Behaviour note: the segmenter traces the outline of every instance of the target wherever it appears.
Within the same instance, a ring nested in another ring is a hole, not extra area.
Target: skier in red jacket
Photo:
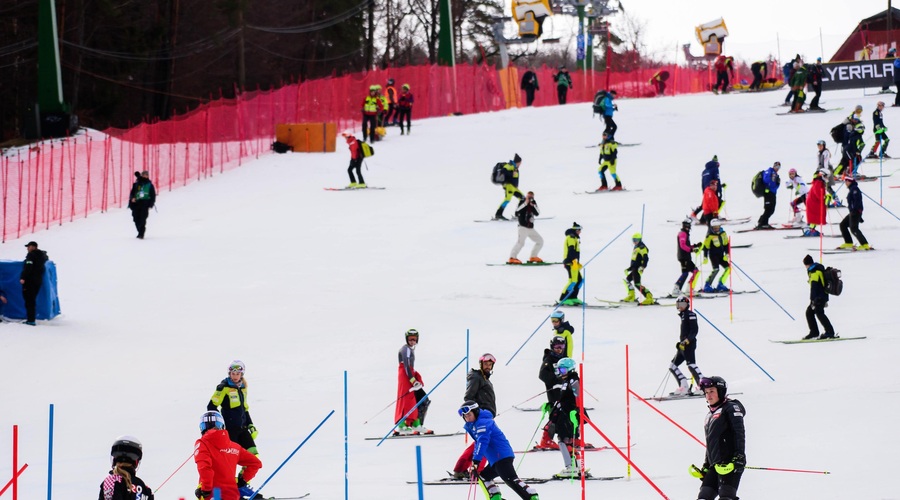
[[[257,457],[230,440],[225,427],[224,419],[218,411],[208,411],[202,415],[200,425],[202,437],[195,442],[194,458],[200,478],[199,485],[195,492],[196,498],[206,500],[213,498],[213,488],[220,489],[221,500],[240,500],[241,496],[251,496],[255,493],[246,483],[253,479],[263,464]],[[243,470],[235,483],[235,471],[238,466],[244,466]]]

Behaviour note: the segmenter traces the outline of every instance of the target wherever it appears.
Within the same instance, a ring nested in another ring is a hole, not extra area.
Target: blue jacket
[[[475,444],[473,455],[473,463],[479,463],[482,458],[486,458],[491,466],[501,459],[514,457],[514,452],[507,439],[503,433],[494,421],[493,414],[488,410],[482,409],[474,422],[466,422],[464,428],[469,435],[473,437]]]
[[[604,110],[603,111],[604,116],[613,116],[614,111],[613,99],[610,93],[607,93],[603,101]]]
[[[773,193],[777,193],[779,186],[780,179],[777,173],[773,167],[769,167],[764,173],[762,179],[767,188],[769,192]]]
[[[708,161],[706,164],[701,176],[701,190],[705,191],[711,180],[716,180],[719,184],[717,191],[717,193],[720,199],[722,198],[722,190],[721,181],[719,175],[719,163],[716,161]]]
[[[784,79],[787,83],[790,79],[793,74],[793,60],[786,63],[783,67],[783,71]]]
[[[852,181],[850,185],[846,196],[846,200],[848,204],[848,208],[850,212],[857,212],[862,215],[863,209],[863,201],[861,192],[856,181]]]
[[[900,58],[898,58],[894,60],[893,65],[894,68],[893,77],[895,83],[900,83]]]

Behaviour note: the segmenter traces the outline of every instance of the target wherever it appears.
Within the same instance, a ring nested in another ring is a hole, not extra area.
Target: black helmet
[[[560,336],[555,336],[550,340],[550,345],[551,349],[552,349],[557,346],[562,346],[564,347],[566,345],[566,341],[564,337]]]
[[[480,409],[478,403],[472,400],[466,400],[460,407],[458,410],[458,415],[463,416],[470,412],[474,412],[475,417],[477,418],[480,412]]]
[[[718,376],[713,376],[711,377],[702,377],[699,383],[700,388],[705,390],[706,388],[715,387],[717,390],[718,398],[720,403],[724,401],[727,393],[727,384],[725,380]]]
[[[405,332],[405,338],[407,339],[411,337],[415,337],[418,338],[419,336],[419,332],[415,329],[410,329]]]
[[[395,82],[394,79],[390,78],[387,80],[387,84],[390,85],[394,85]]]
[[[690,230],[693,224],[693,220],[689,217],[685,217],[685,218],[682,222],[682,228]]]
[[[111,448],[111,464],[122,462],[128,462],[137,467],[138,464],[142,457],[142,444],[138,439],[132,436],[120,436],[113,444]]]
[[[675,304],[677,309],[681,311],[686,310],[689,306],[689,300],[686,296],[682,295],[680,295],[676,300]]]

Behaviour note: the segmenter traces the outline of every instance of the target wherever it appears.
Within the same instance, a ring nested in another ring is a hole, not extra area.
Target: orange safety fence
[[[75,136],[7,150],[0,159],[0,234],[3,242],[113,208],[126,206],[134,172],[148,170],[161,198],[171,190],[242,165],[243,161],[269,152],[278,123],[334,123],[336,133],[360,126],[362,104],[370,84],[386,86],[387,78],[393,78],[398,92],[403,84],[409,84],[415,100],[411,119],[504,110],[509,107],[525,106],[524,91],[520,91],[520,79],[526,68],[498,69],[485,65],[460,65],[454,68],[436,66],[401,67],[299,82],[272,90],[244,92],[234,99],[217,99],[169,120],[144,123],[128,129],[108,129],[102,132],[82,130]],[[618,90],[618,97],[649,97],[657,93],[649,81],[659,68],[610,73],[610,87]],[[670,65],[666,95],[707,91],[716,75]],[[568,103],[591,102],[596,90],[607,86],[605,72],[581,72],[572,70],[573,84]],[[535,106],[557,105],[556,88],[551,76],[557,70],[545,67],[535,69],[542,89],[536,93]]]

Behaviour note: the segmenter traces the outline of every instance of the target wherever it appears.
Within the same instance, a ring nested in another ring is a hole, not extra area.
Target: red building
[[[897,47],[897,41],[900,36],[900,10],[891,7],[890,12],[886,10],[880,13],[860,21],[856,28],[832,57],[830,62],[878,59],[886,58],[888,50],[893,47]]]

